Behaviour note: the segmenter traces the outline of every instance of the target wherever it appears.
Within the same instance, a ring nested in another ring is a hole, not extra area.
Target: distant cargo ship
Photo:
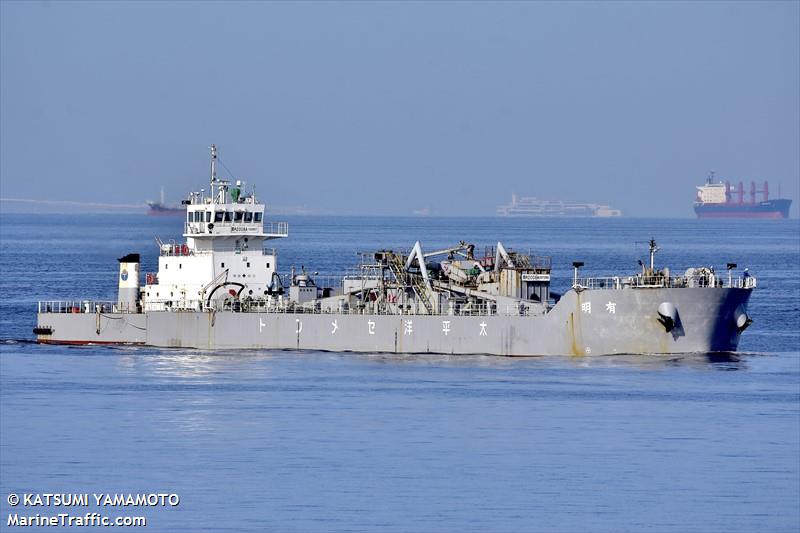
[[[788,218],[791,203],[791,199],[769,199],[769,191],[768,182],[764,181],[763,189],[757,190],[755,182],[750,183],[749,201],[745,201],[744,186],[741,181],[733,187],[729,181],[713,183],[713,172],[707,179],[705,185],[697,187],[697,194],[693,209],[699,218]],[[762,201],[755,200],[757,193],[762,195]]]
[[[150,215],[165,216],[172,216],[183,215],[186,211],[185,205],[166,204],[164,197],[164,190],[162,186],[160,196],[160,201],[148,201],[146,202],[149,208],[148,214]]]
[[[497,216],[516,217],[617,217],[623,215],[619,209],[614,209],[607,205],[556,200],[545,200],[534,197],[519,197],[512,193],[512,199],[510,204],[498,206],[496,211]]]

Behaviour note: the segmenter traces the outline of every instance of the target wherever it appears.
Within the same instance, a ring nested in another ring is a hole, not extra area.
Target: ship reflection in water
[[[304,361],[335,361],[339,364],[350,364],[406,367],[411,366],[453,368],[485,368],[502,370],[571,368],[609,368],[654,371],[683,367],[699,370],[746,370],[748,358],[765,356],[761,354],[745,354],[729,352],[692,353],[682,354],[621,354],[597,356],[530,356],[514,358],[491,355],[401,354],[372,353],[346,353],[294,350],[244,350],[214,351],[140,347],[131,347],[118,350],[124,352],[117,362],[120,371],[124,374],[170,380],[174,379],[185,380],[193,384],[214,383],[216,376],[238,376],[248,381],[269,380],[275,377],[271,369],[288,363],[302,365]],[[98,347],[85,349],[109,349]]]

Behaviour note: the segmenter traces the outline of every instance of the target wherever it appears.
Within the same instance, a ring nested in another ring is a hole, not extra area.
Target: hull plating
[[[788,218],[791,200],[785,199],[778,199],[754,204],[739,204],[735,203],[719,204],[695,204],[694,209],[698,218],[766,218],[771,219],[784,218]]]
[[[679,353],[737,350],[740,332],[736,325],[736,309],[746,309],[751,289],[684,288],[680,289],[637,289],[569,291],[547,314],[540,316],[461,316],[338,314],[203,312],[149,312],[142,314],[102,314],[98,322],[96,314],[39,313],[38,325],[52,327],[53,334],[38,337],[39,342],[60,343],[127,343],[166,347],[213,349],[293,349],[393,353],[489,354],[511,356],[542,355],[596,355],[620,353]],[[657,309],[662,302],[671,302],[678,311],[678,321],[669,333],[659,320]]]

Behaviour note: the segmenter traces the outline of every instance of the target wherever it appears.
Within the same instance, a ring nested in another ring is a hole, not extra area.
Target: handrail
[[[639,275],[623,277],[595,277],[577,278],[572,287],[581,290],[594,290],[632,288],[688,288],[697,287],[720,288],[740,288],[751,289],[757,287],[757,279],[752,276],[733,278],[729,281],[721,276],[713,274],[699,274],[691,276],[643,276]]]
[[[184,254],[181,246],[176,249],[173,245],[168,249],[165,247],[160,249],[160,256],[165,257],[182,257],[200,255],[209,255],[215,252],[212,250],[204,250],[188,249]],[[256,248],[248,249],[243,249],[240,248],[232,250],[238,253],[260,254],[263,255],[276,255],[276,251],[275,248],[264,248],[260,249]]]
[[[184,221],[184,235],[221,235],[240,234],[245,235],[262,234],[270,236],[288,237],[288,222],[283,221],[275,222],[266,222],[258,224],[229,222],[214,222],[213,231],[209,231],[207,222],[188,222]],[[219,231],[223,229],[229,229],[233,226],[242,227],[246,227],[246,230],[242,230],[231,232]]]
[[[144,311],[206,312],[221,311],[282,313],[408,315],[460,316],[471,315],[489,316],[494,315],[523,316],[531,312],[531,308],[521,301],[518,305],[498,306],[494,304],[484,304],[437,310],[425,306],[424,312],[415,312],[414,308],[406,307],[398,304],[380,305],[371,302],[352,307],[345,305],[339,309],[321,308],[319,299],[300,305],[281,296],[264,298],[205,302],[201,300],[183,300],[179,299],[138,302],[134,303],[97,300],[48,300],[38,302],[38,313],[140,313]],[[757,287],[757,279],[752,276],[734,278],[728,281],[719,276],[696,275],[670,277],[658,276],[602,277],[577,279],[573,289],[578,290],[677,288],[726,288],[753,289]],[[547,302],[546,308],[552,307],[553,302]]]
[[[54,300],[50,301],[38,301],[38,313],[72,313],[76,314],[113,313],[140,313],[141,309],[139,305],[126,302],[91,300]]]
[[[299,304],[280,296],[267,299],[221,300],[209,302],[198,300],[181,300],[150,302],[145,303],[145,311],[154,312],[213,312],[228,311],[246,313],[305,314],[328,315],[333,314],[356,315],[424,316],[527,316],[533,311],[530,307],[523,305],[508,305],[502,306],[482,304],[435,311],[429,311],[421,306],[418,313],[412,308],[406,309],[399,305],[377,305],[372,303],[355,306],[343,306],[339,308],[321,308],[318,301]]]

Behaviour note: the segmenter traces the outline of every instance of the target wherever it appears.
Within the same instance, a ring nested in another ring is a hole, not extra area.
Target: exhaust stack
[[[118,259],[120,265],[118,297],[118,303],[119,311],[138,312],[137,307],[140,283],[139,280],[139,272],[140,254],[136,253],[132,253]]]

